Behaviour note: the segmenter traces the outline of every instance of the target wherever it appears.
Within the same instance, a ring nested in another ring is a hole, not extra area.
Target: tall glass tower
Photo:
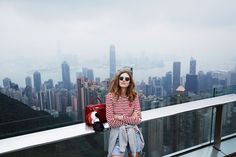
[[[36,71],[35,71],[33,75],[34,83],[34,87],[36,92],[40,92],[41,84],[41,76],[40,72]]]
[[[196,60],[193,58],[191,58],[190,61],[190,73],[188,74],[192,75],[196,75]]]
[[[113,78],[116,72],[116,60],[115,51],[115,47],[116,46],[112,45],[110,47],[110,78]]]
[[[197,92],[198,90],[198,75],[196,75],[196,61],[195,59],[191,57],[190,61],[190,65],[189,74],[186,75],[185,89],[190,92]]]
[[[68,63],[64,61],[61,66],[62,70],[62,75],[63,87],[68,90],[72,89],[71,88],[70,73],[70,68],[68,64],[66,64]]]
[[[171,95],[172,91],[172,75],[171,71],[170,71],[166,73],[164,81],[164,86],[163,86],[166,92],[167,97],[168,96]]]
[[[175,91],[178,87],[180,85],[180,81],[181,67],[181,62],[174,62],[173,65],[173,92],[175,92]]]
[[[30,77],[28,75],[25,79],[25,82],[26,86],[32,87],[32,82]]]

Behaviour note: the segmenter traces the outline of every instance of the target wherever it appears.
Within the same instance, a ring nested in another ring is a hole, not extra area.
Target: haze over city
[[[100,77],[103,79],[109,77],[109,48],[112,43],[116,49],[117,68],[128,65],[134,66],[135,77],[137,81],[146,80],[148,76],[162,76],[168,71],[172,71],[172,63],[175,61],[181,61],[181,75],[187,74],[189,67],[190,57],[194,57],[197,61],[197,71],[201,70],[205,71],[212,70],[233,70],[235,66],[236,54],[236,26],[236,1],[215,1],[211,0],[203,1],[189,1],[185,0],[175,1],[156,1],[152,0],[146,1],[136,1],[132,0],[124,1],[110,1],[106,0],[100,1],[67,1],[63,0],[57,1],[31,1],[27,0],[17,1],[12,1],[0,0],[0,30],[1,34],[0,39],[0,80],[6,77],[10,78],[15,82],[23,86],[25,81],[25,76],[31,76],[35,70],[40,70],[43,80],[51,78],[57,81],[61,80],[61,63],[65,60],[69,63],[71,70],[72,82],[75,82],[75,72],[80,72],[82,67],[86,67],[94,69],[95,77]]]
[[[1,157],[38,156],[61,156],[72,157],[76,155],[81,157],[94,156],[134,156],[157,157],[168,156],[193,157],[197,156],[210,157],[222,156],[235,157],[236,127],[236,0],[230,0],[85,0],[0,0],[0,151]]]

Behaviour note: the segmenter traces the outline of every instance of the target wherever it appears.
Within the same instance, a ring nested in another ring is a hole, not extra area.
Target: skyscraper
[[[168,96],[171,95],[171,90],[172,92],[171,88],[172,90],[172,72],[168,71],[170,72],[167,72],[165,77],[164,78],[163,83],[164,81],[163,86],[164,90],[166,91],[166,95]]]
[[[54,98],[53,100],[54,92],[53,94],[54,90],[53,92],[50,88],[49,90],[47,90],[45,94],[46,94],[46,109],[50,110],[54,109],[55,104],[54,103]]]
[[[230,86],[235,85],[236,85],[236,72],[230,72],[230,80],[229,84]]]
[[[61,66],[62,70],[62,75],[63,87],[68,90],[72,89],[71,88],[70,73],[70,68],[68,64],[64,61]]]
[[[207,84],[207,77],[204,73],[203,71],[199,71],[198,74],[198,90],[201,91],[207,90],[208,85]]]
[[[187,74],[186,77],[185,89],[189,92],[192,92],[197,93],[198,89],[198,76],[197,75]]]
[[[78,121],[81,122],[83,121],[84,113],[84,104],[82,103],[83,89],[83,82],[82,78],[77,78],[77,103],[78,107],[77,105],[78,117]]]
[[[178,87],[180,85],[180,81],[181,67],[181,62],[174,62],[173,65],[173,92],[175,92],[175,91]]]
[[[54,80],[50,79],[49,80],[44,82],[44,85],[46,89],[52,89],[53,87],[53,81]]]
[[[193,58],[191,58],[190,61],[190,70],[189,74],[192,75],[196,75],[196,60]]]
[[[65,89],[61,89],[60,91],[61,95],[60,96],[61,106],[61,110],[64,114],[66,111],[68,106],[71,106],[69,105],[70,103],[69,97],[70,99],[69,92]]]
[[[94,81],[94,78],[93,69],[90,69],[86,67],[83,67],[82,69],[83,75],[85,78],[91,81]]]
[[[115,76],[116,70],[116,60],[115,51],[115,47],[116,46],[112,45],[110,47],[110,78],[113,78],[114,74]]]
[[[41,74],[37,71],[35,71],[33,75],[34,83],[34,87],[36,92],[39,92],[41,87]]]
[[[87,67],[83,67],[82,70],[82,76],[84,76],[87,80],[88,72],[88,68]]]
[[[27,76],[25,79],[26,86],[32,87],[32,82],[30,76]]]
[[[11,79],[9,78],[4,78],[3,81],[3,87],[6,88],[10,88],[11,83]]]
[[[94,81],[94,78],[93,69],[88,69],[88,73],[87,74],[88,80],[93,81]]]
[[[190,67],[189,74],[186,75],[186,79],[185,86],[186,91],[191,92],[197,92],[198,90],[198,75],[196,75],[196,60],[193,58],[191,58],[190,61]]]

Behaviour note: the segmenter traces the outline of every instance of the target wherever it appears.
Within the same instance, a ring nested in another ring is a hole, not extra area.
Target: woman
[[[139,157],[142,150],[144,146],[144,142],[143,137],[137,125],[141,123],[141,116],[139,99],[137,94],[135,91],[135,85],[131,74],[129,70],[120,70],[111,83],[109,92],[106,96],[106,114],[108,123],[111,128],[109,140],[108,157],[123,157],[127,147],[129,157]]]

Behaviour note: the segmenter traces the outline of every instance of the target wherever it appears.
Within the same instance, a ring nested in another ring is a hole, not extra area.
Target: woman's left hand
[[[121,121],[123,120],[123,116],[119,115],[114,115],[114,118]]]

